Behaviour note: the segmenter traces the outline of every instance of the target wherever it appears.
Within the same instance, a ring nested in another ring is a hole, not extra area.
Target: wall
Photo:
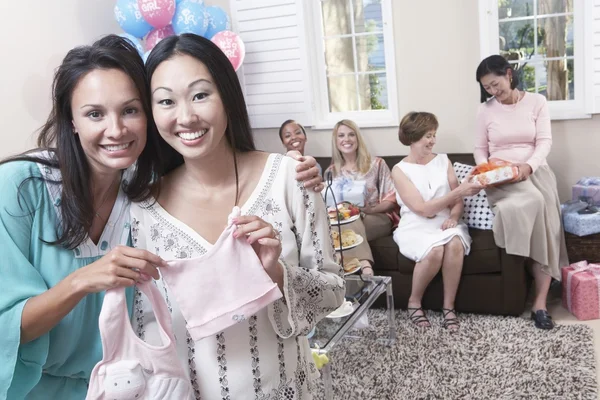
[[[479,97],[479,90],[475,80],[475,70],[480,60],[479,47],[478,9],[476,0],[435,2],[435,12],[432,14],[432,1],[393,1],[393,14],[400,115],[415,110],[434,112],[440,121],[436,151],[447,153],[472,151],[474,124]],[[589,175],[600,176],[600,163],[597,158],[600,147],[600,114],[591,119],[552,122],[554,145],[548,160],[557,177],[560,200],[569,200],[570,186],[582,176]],[[363,133],[373,154],[380,155],[407,154],[407,149],[397,141],[397,127],[376,129],[364,129]],[[331,131],[316,131],[308,129],[307,153],[317,156],[327,156],[331,154]],[[256,130],[257,143],[262,149],[279,152],[282,148],[276,130]]]
[[[471,152],[473,145],[474,118],[478,104],[478,88],[474,79],[475,69],[479,61],[477,0],[455,1],[431,1],[406,1],[394,0],[393,11],[400,115],[412,110],[425,110],[435,113],[440,121],[437,152]],[[53,71],[68,49],[76,45],[88,43],[105,33],[121,32],[113,17],[113,2],[102,0],[61,0],[57,2],[34,0],[28,2],[0,1],[0,15],[28,15],[29,32],[22,29],[18,18],[6,18],[0,29],[4,53],[9,55],[0,66],[0,85],[4,95],[0,99],[0,158],[31,147],[33,131],[43,123],[49,110],[49,90]],[[600,148],[600,114],[591,119],[553,122],[554,147],[548,159],[557,176],[561,200],[568,199],[571,184],[584,175],[600,175],[598,152]],[[397,140],[397,127],[377,129],[365,129],[364,133],[372,153],[379,155],[406,154],[406,149]],[[319,156],[331,155],[330,131],[308,131],[307,153]],[[276,130],[256,130],[256,140],[261,149],[278,152],[282,149]],[[218,5],[229,10],[229,0],[205,0],[208,5]]]
[[[35,144],[34,132],[44,123],[50,110],[51,86],[54,69],[58,66],[68,50],[78,45],[89,44],[104,34],[121,32],[113,13],[114,1],[98,0],[37,0],[19,1],[1,0],[0,5],[0,15],[6,16],[0,25],[0,34],[3,56],[0,65],[0,86],[2,93],[0,97],[0,158],[28,149]]]

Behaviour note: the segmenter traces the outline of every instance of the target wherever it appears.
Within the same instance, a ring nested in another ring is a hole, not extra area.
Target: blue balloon
[[[202,5],[204,4],[204,0],[186,0],[189,1]],[[183,1],[187,1],[185,0],[176,0],[176,3],[177,5]]]
[[[147,51],[147,52],[143,54],[142,59],[143,57],[144,64],[146,64],[149,54],[150,56],[151,51]]]
[[[222,31],[231,29],[231,25],[229,17],[225,11],[221,7],[215,6],[211,6],[206,9],[209,19],[208,29],[203,37],[210,39],[217,33]]]
[[[137,0],[117,0],[114,10],[116,20],[124,31],[132,35],[137,38],[142,38],[154,28],[147,22],[146,22],[138,8]]]
[[[119,36],[128,40],[136,49],[140,55],[141,56],[143,57],[145,51],[141,41],[137,38],[130,34],[126,33],[119,34]]]
[[[204,6],[192,0],[182,0],[177,6],[172,22],[173,29],[176,34],[191,33],[202,36],[204,35],[208,27],[209,19],[206,14],[206,10]]]

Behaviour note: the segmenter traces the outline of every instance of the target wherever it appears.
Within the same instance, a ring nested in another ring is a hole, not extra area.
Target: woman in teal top
[[[105,289],[132,286],[141,279],[159,278],[156,266],[164,266],[164,261],[149,252],[129,247],[129,203],[147,198],[151,192],[153,178],[162,175],[158,167],[157,135],[151,116],[150,98],[143,61],[129,42],[115,35],[110,35],[90,45],[70,50],[56,73],[53,85],[53,109],[38,139],[39,149],[0,163],[0,325],[3,329],[0,338],[0,399],[84,399],[87,392],[87,381],[95,364],[103,357],[98,328],[98,319]],[[319,186],[314,158],[302,163],[298,177],[308,187]],[[128,298],[131,306],[132,291],[128,289]]]
[[[93,367],[103,357],[97,324],[105,289],[116,287],[131,287],[139,280],[159,277],[155,265],[163,265],[158,256],[126,247],[129,239],[129,199],[148,197],[150,180],[161,172],[156,168],[156,144],[147,144],[147,116],[151,111],[143,63],[132,46],[115,35],[100,40],[92,45],[71,50],[56,73],[53,86],[53,110],[38,139],[40,149],[6,161],[0,165],[0,279],[0,399],[85,399],[88,379]],[[138,168],[127,174],[122,173],[137,161]]]

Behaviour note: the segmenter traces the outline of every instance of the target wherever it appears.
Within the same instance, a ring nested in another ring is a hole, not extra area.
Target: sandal
[[[418,327],[424,328],[428,328],[432,326],[431,325],[430,322],[425,314],[425,312],[422,307],[414,308],[416,307],[407,307],[407,311],[409,312],[409,316],[408,317],[412,323]],[[422,313],[421,315],[414,315],[419,311],[423,312]]]
[[[456,311],[454,309],[450,309],[442,308],[443,317],[443,321],[442,326],[443,328],[454,332],[457,331],[460,326],[457,315]],[[450,314],[454,314],[454,318],[448,318],[449,313]]]

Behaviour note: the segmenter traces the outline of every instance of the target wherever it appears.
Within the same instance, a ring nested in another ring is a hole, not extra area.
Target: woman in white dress
[[[454,307],[455,298],[461,275],[464,255],[469,253],[471,241],[467,227],[461,220],[463,209],[463,197],[477,194],[482,188],[479,184],[471,183],[467,179],[459,185],[451,163],[446,154],[433,154],[432,149],[435,144],[438,121],[434,115],[426,112],[411,112],[402,119],[399,130],[399,139],[405,145],[410,146],[409,154],[391,170],[398,195],[398,202],[401,207],[399,224],[393,235],[401,253],[406,257],[415,261],[411,294],[408,303],[409,319],[418,326],[429,328],[430,324],[421,305],[422,298],[427,286],[441,269],[443,274],[444,292],[443,309],[444,327],[451,330],[457,330],[459,325]]]
[[[238,79],[226,56],[211,41],[195,35],[185,34],[164,39],[153,50],[146,63],[152,91],[153,115],[161,137],[168,172],[161,182],[161,189],[154,199],[132,205],[132,238],[136,247],[150,249],[165,260],[187,260],[199,257],[211,249],[223,231],[234,206],[241,207],[241,216],[234,222],[238,227],[234,237],[251,243],[266,273],[284,295],[252,316],[245,316],[237,323],[216,334],[194,341],[188,332],[181,308],[175,299],[178,294],[161,279],[157,283],[171,311],[179,356],[185,362],[197,399],[312,399],[318,372],[314,364],[306,336],[319,320],[340,306],[344,299],[345,286],[341,267],[334,261],[334,254],[325,204],[319,194],[307,190],[293,179],[297,163],[288,157],[255,151],[245,104]],[[153,345],[161,342],[154,316],[144,295],[136,292],[133,322],[139,336]],[[202,313],[203,304],[198,304],[198,313]]]

